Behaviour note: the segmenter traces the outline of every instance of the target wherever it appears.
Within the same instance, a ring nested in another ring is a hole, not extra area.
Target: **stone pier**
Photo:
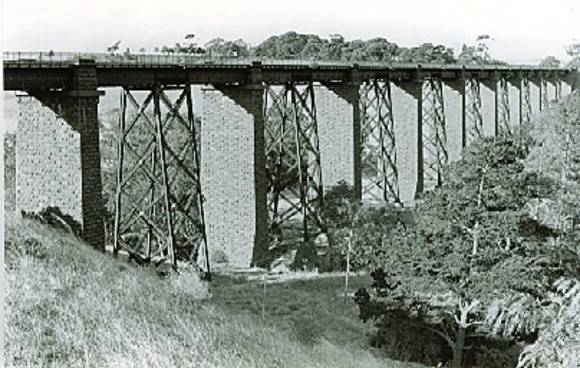
[[[71,216],[82,225],[83,238],[89,243],[100,250],[104,250],[104,234],[102,185],[99,140],[99,124],[97,113],[99,94],[97,90],[96,69],[94,62],[81,60],[74,70],[72,81],[68,89],[61,91],[29,91],[30,97],[21,97],[17,136],[16,160],[17,164],[16,181],[17,185],[16,206],[18,212],[38,212],[47,207],[57,207],[65,214]]]
[[[344,84],[320,86],[315,86],[315,95],[319,140],[321,156],[321,165],[324,189],[328,190],[343,180],[353,187],[353,195],[355,199],[360,199],[362,190],[361,165],[361,135],[359,97],[359,84]]]
[[[496,79],[492,78],[480,81],[480,90],[481,112],[483,128],[482,132],[484,137],[494,137],[497,133],[496,128],[498,107],[497,92],[498,84]]]
[[[443,89],[444,109],[447,138],[447,150],[449,162],[453,162],[459,160],[463,148],[466,144],[465,105],[466,107],[465,94],[465,81],[461,79],[456,81],[443,83]]]
[[[411,204],[416,197],[423,191],[424,180],[422,142],[422,85],[420,81],[395,81],[391,86],[391,97],[393,108],[393,114],[396,145],[399,190],[401,201],[405,204]]]
[[[266,198],[267,184],[265,169],[263,103],[263,90],[261,86],[245,86],[241,87],[206,88],[202,91],[203,115],[201,130],[201,178],[202,192],[205,198],[205,219],[210,261],[214,263],[226,263],[238,267],[246,267],[259,263],[267,247],[267,228],[268,214]]]

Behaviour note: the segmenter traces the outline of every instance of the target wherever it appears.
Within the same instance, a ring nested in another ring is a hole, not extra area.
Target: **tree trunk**
[[[465,341],[466,331],[464,327],[459,327],[457,333],[455,344],[453,348],[453,361],[452,368],[463,368],[463,354]]]

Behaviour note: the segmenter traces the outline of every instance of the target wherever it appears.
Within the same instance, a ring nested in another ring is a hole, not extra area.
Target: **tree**
[[[108,47],[107,48],[107,52],[112,53],[114,53],[118,51],[120,47],[121,41],[122,40],[119,40],[112,45]]]
[[[181,48],[180,52],[191,54],[204,53],[205,49],[198,47],[196,42],[194,42],[195,36],[196,35],[192,33],[185,35],[185,39],[187,42],[187,44]]]
[[[580,67],[580,43],[575,43],[567,47],[566,53],[571,57],[571,59],[568,63],[567,66],[572,67]]]
[[[345,40],[343,36],[339,34],[330,34],[330,41],[325,43],[321,51],[321,55],[320,56],[322,60],[330,60],[334,61],[342,59],[343,48],[345,47]]]
[[[421,324],[448,344],[453,353],[453,367],[458,368],[462,366],[464,351],[475,334],[491,334],[491,328],[486,322],[489,309],[499,301],[516,295],[542,300],[546,298],[554,281],[564,274],[575,277],[580,274],[576,254],[566,247],[548,247],[544,245],[547,238],[557,236],[554,232],[538,224],[525,210],[527,202],[535,198],[550,198],[554,194],[553,181],[538,173],[525,170],[525,162],[532,139],[522,134],[514,136],[502,136],[495,139],[487,138],[472,144],[466,151],[463,158],[452,166],[446,174],[444,184],[423,197],[414,212],[415,227],[398,238],[408,240],[389,244],[379,256],[382,272],[375,273],[376,302],[384,306],[375,314],[380,317],[394,313],[404,313],[412,323]],[[526,329],[519,329],[523,337],[534,332]]]
[[[539,64],[539,66],[548,67],[560,67],[561,63],[560,59],[559,61],[555,56],[546,56]]]
[[[253,51],[253,55],[261,57],[288,59],[298,58],[303,55],[303,51],[310,42],[310,49],[308,52],[311,56],[313,51],[313,45],[318,45],[322,42],[318,36],[310,34],[302,34],[292,31],[276,36],[272,36],[257,46]]]
[[[442,64],[451,63],[456,63],[457,59],[455,58],[453,50],[443,45],[434,45],[430,43],[425,43],[420,46],[416,47],[402,49],[398,57],[398,61],[405,62],[418,62]]]
[[[311,35],[307,40],[303,48],[300,53],[301,58],[308,59],[320,59],[320,54],[325,42],[321,38],[317,36]]]
[[[561,231],[570,232],[574,230],[574,224],[580,222],[580,208],[579,204],[580,190],[580,97],[577,93],[566,97],[563,101],[547,111],[540,117],[538,123],[534,125],[531,132],[535,140],[530,153],[526,161],[526,167],[531,170],[542,172],[557,183],[557,194],[552,202],[548,203],[548,207],[540,221],[552,226]]]
[[[488,43],[493,40],[490,35],[484,34],[477,36],[476,41],[475,39],[476,44],[470,46],[463,44],[461,52],[458,57],[458,62],[462,64],[474,64],[478,65],[485,64],[505,64],[505,62],[492,58],[489,52],[489,47]]]
[[[204,52],[206,52],[213,56],[226,57],[244,57],[249,56],[250,52],[250,48],[248,44],[244,41],[240,39],[233,41],[227,41],[221,38],[215,38],[206,43]]]

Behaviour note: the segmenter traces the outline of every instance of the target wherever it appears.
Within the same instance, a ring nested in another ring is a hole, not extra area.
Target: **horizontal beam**
[[[131,62],[120,60],[107,61],[102,58],[108,54],[93,54],[96,70],[98,87],[108,87],[123,86],[131,88],[149,88],[155,85],[212,84],[247,84],[251,82],[253,70],[260,69],[260,78],[268,84],[305,83],[312,81],[324,83],[343,82],[360,82],[377,79],[389,79],[395,81],[410,81],[431,78],[440,78],[444,80],[454,80],[465,78],[489,79],[498,77],[511,78],[576,79],[578,72],[574,69],[516,65],[480,65],[388,63],[368,63],[323,62],[304,60],[266,60],[262,62],[248,59],[224,59],[217,61],[192,61],[186,58],[180,62],[176,59],[138,59]],[[34,58],[4,58],[4,86],[6,90],[47,90],[70,89],[74,74],[73,71],[78,62],[86,59],[51,60],[46,56]]]

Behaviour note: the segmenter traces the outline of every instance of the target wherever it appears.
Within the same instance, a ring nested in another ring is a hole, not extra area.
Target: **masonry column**
[[[205,88],[202,92],[203,110],[201,128],[201,184],[205,199],[205,219],[210,260],[214,263],[225,263],[238,267],[245,267],[261,263],[261,259],[267,249],[268,224],[267,195],[267,181],[265,168],[263,105],[263,88],[260,84],[246,86],[220,86],[216,88]]]
[[[540,111],[542,111],[548,108],[549,101],[548,94],[548,85],[547,81],[543,75],[542,74],[539,78],[538,87],[539,85],[539,107]]]
[[[572,72],[562,78],[562,97],[564,97],[570,94],[574,91],[577,73],[578,72]]]
[[[530,97],[531,113],[532,119],[537,116],[538,116],[541,110],[541,83],[539,78],[535,77],[530,77],[530,81],[529,85],[530,91]]]
[[[528,77],[521,73],[517,76],[520,80],[519,99],[519,125],[527,124],[531,122],[532,110],[531,111],[530,86],[530,81]]]
[[[547,88],[546,92],[547,98],[548,106],[550,106],[554,100],[557,100],[557,80],[555,80],[553,76],[549,76],[547,79],[547,84],[546,82]]]
[[[571,94],[572,90],[572,86],[570,82],[566,79],[562,79],[561,84],[561,97],[563,98]]]
[[[19,114],[16,135],[16,213],[37,213],[48,207],[58,207],[62,213],[70,216],[79,223],[83,222],[81,189],[82,185],[81,151],[80,134],[76,125],[74,127],[37,99],[31,96],[18,96]]]
[[[72,68],[72,82],[66,91],[55,92],[35,91],[29,92],[53,112],[45,110],[35,120],[33,111],[29,117],[25,111],[19,121],[17,147],[17,161],[20,167],[17,171],[17,181],[19,189],[17,193],[17,207],[19,211],[37,212],[47,207],[59,207],[62,211],[81,223],[83,237],[87,242],[100,250],[104,250],[104,234],[102,186],[100,158],[98,108],[99,95],[97,88],[96,68],[93,60],[80,60],[78,65]],[[30,109],[46,109],[39,104],[28,101]]]
[[[520,115],[521,113],[521,92],[520,94],[521,86],[521,79],[516,77],[508,79],[508,90],[509,112],[509,121],[510,131],[514,132],[516,128],[520,125],[521,119]]]
[[[442,80],[443,84],[443,90],[444,108],[447,137],[447,149],[449,162],[453,162],[460,159],[462,150],[465,146],[467,137],[465,119],[465,108],[466,104],[465,93],[465,80],[461,77],[455,80]]]
[[[482,132],[484,137],[494,137],[497,133],[496,129],[497,125],[498,108],[497,81],[494,77],[480,81],[480,91],[481,111],[483,130]]]
[[[396,145],[398,178],[400,197],[402,202],[406,205],[410,205],[419,194],[423,191],[424,181],[422,129],[422,81],[397,81],[392,84],[391,94]]]
[[[355,200],[360,200],[362,195],[361,148],[361,129],[360,122],[359,89],[360,85],[356,83],[343,83],[315,87],[316,115],[318,127],[321,161],[322,177],[324,188],[328,190],[343,180],[353,187],[353,195]]]

